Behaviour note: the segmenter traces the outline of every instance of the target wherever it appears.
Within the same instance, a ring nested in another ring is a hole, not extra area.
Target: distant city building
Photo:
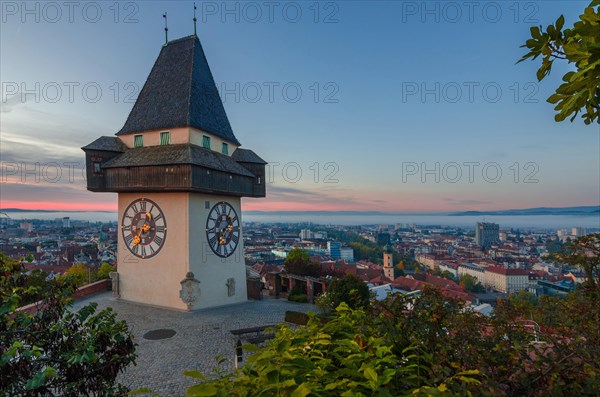
[[[20,229],[25,230],[28,232],[31,232],[33,228],[33,224],[30,222],[21,222],[20,225]]]
[[[327,232],[316,232],[312,233],[312,239],[326,239],[327,237]]]
[[[568,236],[568,233],[566,229],[560,229],[558,230],[557,231],[557,235],[560,239],[560,237],[564,237]]]
[[[63,217],[62,220],[62,227],[67,229],[70,228],[71,228],[70,218],[68,217]]]
[[[307,240],[312,238],[312,232],[308,229],[302,229],[300,233],[300,238],[303,240]]]
[[[499,232],[499,239],[502,243],[503,242],[507,241],[507,233],[505,232]]]
[[[576,237],[580,237],[585,236],[586,232],[584,228],[580,227],[573,227],[571,232],[572,236]]]
[[[387,233],[391,230],[394,230],[394,226],[392,225],[385,225],[383,224],[378,226],[378,232],[381,233]]]
[[[289,251],[289,250],[276,249],[272,249],[271,252],[275,257],[282,258],[287,258]]]
[[[488,248],[494,243],[499,242],[499,225],[494,223],[484,222],[477,222],[475,229],[475,240],[477,245],[483,248]]]
[[[349,263],[354,262],[354,255],[353,248],[349,247],[341,247],[341,259],[342,259]]]
[[[559,229],[561,230],[557,230],[557,235],[559,239],[561,242],[565,242],[570,236],[567,230],[565,229]]]
[[[514,293],[521,290],[525,290],[529,288],[529,278],[527,270],[519,269],[509,269],[493,266],[483,266],[472,263],[462,263],[458,269],[458,275],[468,274],[476,278],[478,282],[487,287],[505,293]]]
[[[334,259],[341,259],[341,242],[329,241],[327,244],[328,251],[330,256]]]

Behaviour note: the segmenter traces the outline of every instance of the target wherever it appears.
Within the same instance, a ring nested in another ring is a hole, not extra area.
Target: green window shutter
[[[134,138],[134,147],[143,147],[143,135],[136,135]]]
[[[211,149],[211,146],[210,137],[206,136],[203,136],[203,146],[204,148]]]
[[[160,135],[160,145],[169,145],[170,143],[170,132],[161,132]]]
[[[226,155],[228,155],[228,144],[226,143],[222,143],[222,153]]]

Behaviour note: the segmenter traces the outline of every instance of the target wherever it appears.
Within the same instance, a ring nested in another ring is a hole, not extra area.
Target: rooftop
[[[216,170],[220,170],[231,173],[245,176],[254,177],[252,173],[238,163],[232,157],[192,144],[174,144],[172,145],[165,145],[142,147],[129,149],[122,154],[110,160],[103,164],[103,168],[111,168],[160,165],[189,164],[197,165]]]
[[[228,119],[211,71],[198,37],[193,35],[168,42],[162,49],[123,127],[117,134],[118,135],[154,130],[191,126],[215,135],[229,142],[240,145],[234,134]]]

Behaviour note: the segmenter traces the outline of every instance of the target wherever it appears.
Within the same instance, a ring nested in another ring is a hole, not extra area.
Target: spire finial
[[[163,17],[165,20],[165,29],[164,27],[165,33],[165,47],[168,43],[168,28],[167,21],[168,23],[167,17],[167,13],[166,11],[163,15]]]
[[[197,8],[194,1],[194,16],[193,20],[194,24],[194,35],[197,36],[196,24],[197,20],[196,15],[196,10]]]

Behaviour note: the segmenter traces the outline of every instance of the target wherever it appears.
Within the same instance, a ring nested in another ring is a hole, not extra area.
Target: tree
[[[463,274],[459,279],[459,283],[461,287],[462,288],[472,292],[485,292],[485,288],[484,287],[475,277],[468,274]]]
[[[100,280],[109,278],[109,273],[112,272],[116,271],[116,268],[105,262],[100,265],[96,274],[96,279]]]
[[[352,274],[348,274],[340,278],[333,279],[327,287],[327,292],[318,301],[318,306],[325,311],[330,311],[336,309],[340,304],[345,303],[352,309],[364,308],[369,305],[370,293],[368,286],[359,278]]]
[[[77,264],[73,264],[65,273],[64,277],[71,279],[74,284],[79,287],[88,283],[90,275],[88,268],[84,264],[81,263]]]
[[[567,61],[568,64],[574,64],[576,70],[567,72],[562,79],[564,81],[548,99],[549,103],[556,104],[555,109],[558,113],[554,116],[556,121],[562,121],[571,116],[572,122],[582,110],[582,119],[587,125],[595,122],[600,123],[600,0],[592,0],[583,13],[571,29],[563,29],[565,20],[562,15],[558,18],[555,24],[550,24],[544,31],[542,26],[531,27],[531,36],[522,47],[528,48],[529,52],[522,57],[517,63],[530,59],[534,60],[542,55],[542,63],[537,72],[538,81],[543,80],[550,72],[555,60]]]
[[[303,276],[320,277],[322,274],[320,264],[312,261],[306,249],[294,248],[288,254],[284,262],[284,267],[286,272],[299,276]]]
[[[39,297],[40,287],[28,285],[28,276],[22,265],[0,253],[0,374],[0,395],[37,396],[124,396],[128,389],[116,382],[117,374],[136,361],[135,348],[132,336],[125,322],[116,320],[116,314],[109,308],[96,313],[96,303],[90,303],[75,313],[68,308],[71,302],[70,294],[75,290],[75,286],[70,279],[51,280],[47,282],[42,301],[34,314],[17,310],[23,303]]]
[[[586,273],[586,285],[592,290],[600,294],[600,233],[596,233],[578,238],[572,242],[565,245],[563,252],[556,253],[552,257],[555,261],[579,267]]]
[[[549,254],[553,254],[561,252],[564,250],[563,245],[560,241],[556,241],[548,240],[545,245],[547,250]]]

